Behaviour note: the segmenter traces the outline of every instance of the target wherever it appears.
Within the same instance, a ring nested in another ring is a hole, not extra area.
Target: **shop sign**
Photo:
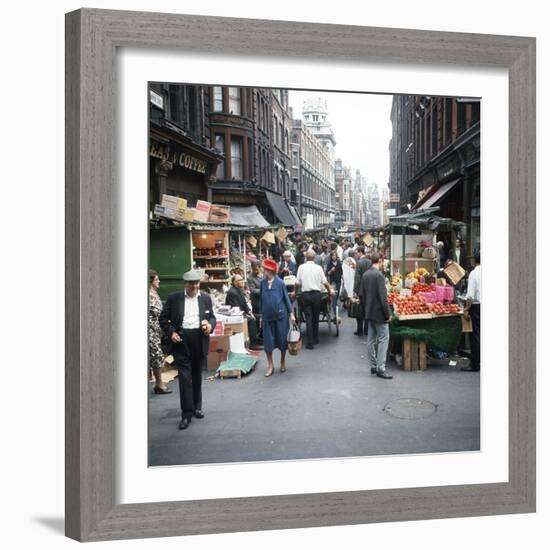
[[[152,142],[150,146],[150,156],[162,160],[170,162],[175,165],[185,168],[185,169],[203,174],[207,174],[208,165],[206,161],[197,158],[187,153],[174,151],[170,151],[169,148],[158,143]]]
[[[393,193],[391,194],[390,195],[390,202],[399,202],[400,200],[400,194],[398,193]]]
[[[152,90],[150,90],[150,102],[161,109],[164,109],[164,101],[163,97]]]

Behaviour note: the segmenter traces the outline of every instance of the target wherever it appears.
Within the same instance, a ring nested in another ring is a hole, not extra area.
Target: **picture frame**
[[[536,422],[535,351],[536,301],[534,285],[527,287],[522,282],[531,277],[536,260],[535,223],[535,38],[278,21],[90,9],[83,9],[66,14],[66,467],[66,536],[81,541],[92,541],[297,528],[534,512],[536,508],[535,449]],[[116,328],[115,244],[116,192],[115,60],[118,48],[168,48],[198,52],[313,59],[499,68],[509,71],[509,232],[522,246],[523,262],[515,262],[511,252],[509,270],[509,480],[501,483],[444,486],[132,504],[115,503],[115,380],[117,349]]]

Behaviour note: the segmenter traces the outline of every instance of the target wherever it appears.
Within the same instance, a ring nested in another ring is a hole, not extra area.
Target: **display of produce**
[[[421,315],[430,314],[431,312],[425,300],[415,295],[408,296],[396,296],[393,301],[394,309],[398,316]]]
[[[445,304],[440,302],[436,302],[428,306],[433,314],[437,316],[446,315],[461,315],[462,311],[458,304]]]
[[[420,292],[432,292],[432,288],[430,285],[423,283],[416,283],[412,288],[412,295],[417,294]]]
[[[399,273],[395,273],[391,278],[391,286],[393,287],[397,287],[401,285],[402,279],[402,275]]]

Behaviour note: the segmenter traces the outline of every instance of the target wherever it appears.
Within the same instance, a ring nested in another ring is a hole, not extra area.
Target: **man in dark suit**
[[[181,411],[182,419],[179,425],[180,430],[186,429],[189,425],[193,416],[197,418],[203,418],[204,414],[202,410],[202,365],[208,353],[209,343],[209,335],[213,332],[216,322],[210,296],[206,293],[200,292],[200,281],[203,275],[198,271],[190,271],[184,274],[185,290],[170,294],[165,303],[159,318],[160,326],[170,341],[171,349],[178,372]]]
[[[372,266],[362,275],[358,292],[364,307],[365,324],[368,324],[367,352],[371,373],[383,379],[390,379],[394,377],[386,371],[386,358],[389,341],[389,325],[390,313],[384,277],[379,270],[380,261],[377,253],[372,253]]]
[[[356,248],[356,256],[357,260],[354,281],[354,295],[360,298],[362,304],[361,311],[365,310],[363,300],[359,295],[359,290],[362,276],[372,265],[365,253],[365,247],[361,245]],[[356,318],[357,328],[355,335],[362,336],[367,332],[367,323],[364,323],[364,319],[362,316]]]
[[[225,304],[234,307],[239,307],[247,321],[251,347],[256,349],[261,348],[261,340],[259,339],[255,315],[251,310],[244,293],[245,280],[241,275],[235,274],[232,278],[232,285],[227,292],[226,297]]]
[[[467,272],[469,268],[469,264],[467,256],[466,247],[461,239],[457,238],[455,242],[455,246],[452,250],[450,256],[453,261],[457,263]]]

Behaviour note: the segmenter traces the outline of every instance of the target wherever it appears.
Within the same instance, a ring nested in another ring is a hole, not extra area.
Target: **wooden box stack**
[[[426,342],[422,341],[414,341],[410,339],[403,339],[403,368],[407,371],[426,370],[427,364]]]

